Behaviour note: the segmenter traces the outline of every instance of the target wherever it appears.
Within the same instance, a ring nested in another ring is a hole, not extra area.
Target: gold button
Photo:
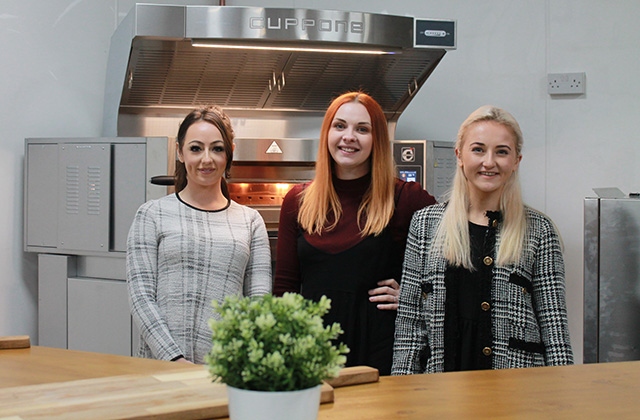
[[[487,256],[483,258],[483,261],[486,266],[490,266],[493,262],[493,258],[489,256]]]
[[[528,292],[526,288],[525,287],[521,287],[523,288],[521,289],[523,294],[527,294]]]
[[[492,222],[492,227],[495,228],[498,226],[498,220],[496,219],[495,218]]]
[[[484,311],[488,311],[490,308],[490,304],[487,302],[482,302],[481,305],[481,309]]]
[[[482,351],[485,356],[490,356],[492,353],[492,349],[489,347],[484,347]]]
[[[426,292],[422,292],[422,297],[423,299],[427,299],[428,298],[428,294]]]

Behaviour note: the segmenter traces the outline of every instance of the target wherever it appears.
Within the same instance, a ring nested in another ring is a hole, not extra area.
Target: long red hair
[[[371,184],[363,199],[358,211],[358,224],[365,217],[364,227],[361,232],[363,236],[380,234],[388,224],[394,212],[394,192],[396,173],[391,150],[387,120],[381,107],[372,97],[363,92],[348,92],[334,99],[326,111],[321,128],[314,180],[301,194],[298,221],[304,230],[310,234],[321,234],[324,229],[330,230],[337,224],[343,210],[332,182],[333,167],[334,163],[328,149],[328,136],[335,115],[340,107],[346,103],[354,102],[362,104],[367,110],[371,119],[373,144],[370,158]],[[334,214],[333,223],[328,226],[329,214]]]

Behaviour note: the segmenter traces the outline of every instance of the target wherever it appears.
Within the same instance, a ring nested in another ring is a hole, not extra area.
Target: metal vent
[[[412,90],[417,82],[421,85],[444,54],[440,51],[429,50],[413,51],[408,50],[401,53],[380,56],[336,54],[315,54],[301,53],[292,55],[285,70],[288,76],[286,86],[268,105],[275,108],[297,108],[311,110],[324,110],[334,97],[346,91],[362,89],[375,97],[387,114],[395,114],[401,112],[411,99]]]
[[[249,109],[261,108],[269,91],[269,82],[277,70],[283,55],[267,51],[252,51],[251,53],[234,50],[194,48],[189,41],[171,43],[145,40],[140,40],[139,45],[132,53],[129,70],[129,83],[124,87],[121,107],[173,107],[182,108],[214,103],[226,108]]]
[[[209,103],[215,103],[229,109],[307,111],[322,112],[334,97],[348,90],[364,90],[376,98],[387,114],[394,115],[401,112],[444,55],[444,50],[407,50],[397,54],[377,55],[296,52],[248,51],[192,47],[190,41],[165,42],[167,41],[139,40],[134,44],[129,67],[129,80],[123,90],[121,108],[187,108]]]
[[[100,166],[87,166],[87,214],[97,216],[101,214],[101,188],[102,170]]]
[[[80,169],[78,165],[68,165],[66,168],[65,209],[67,214],[75,215],[79,214],[80,198],[80,193],[79,189],[80,185]]]

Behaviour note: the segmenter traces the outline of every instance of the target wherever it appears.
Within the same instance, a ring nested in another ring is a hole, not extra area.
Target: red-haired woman
[[[298,185],[287,194],[282,205],[279,225],[274,293],[296,292],[316,301],[324,294],[332,300],[332,308],[325,318],[327,325],[338,321],[345,333],[339,338],[350,348],[346,366],[365,365],[377,368],[383,376],[391,373],[394,327],[406,238],[411,218],[416,210],[435,203],[435,199],[417,183],[400,181],[396,176],[386,118],[379,104],[370,96],[362,92],[350,92],[337,97],[327,109],[321,129],[315,177],[311,183]]]

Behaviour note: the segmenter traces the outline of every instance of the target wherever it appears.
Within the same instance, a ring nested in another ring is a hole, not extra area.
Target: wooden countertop
[[[381,377],[378,383],[335,389],[335,403],[321,406],[319,419],[512,419],[630,419],[640,418],[640,361],[537,368],[443,373],[439,374]]]
[[[334,402],[321,405],[318,419],[350,419],[497,418],[567,418],[638,418],[640,414],[640,361],[541,368],[451,373],[380,378],[379,382],[334,389]],[[25,349],[0,350],[0,397],[27,395],[21,391],[49,389],[53,392],[68,388],[70,384],[84,379],[101,378],[95,380],[108,384],[126,378],[172,378],[178,376],[202,376],[203,366],[186,366],[175,363],[101,354],[57,349],[36,346]],[[198,418],[199,411],[195,410],[180,418]],[[162,418],[151,414],[145,418]],[[0,405],[0,419],[4,408]],[[205,392],[201,398],[209,398]]]
[[[179,371],[193,367],[188,365],[165,361],[129,357],[46,347],[33,346],[25,349],[8,349],[0,350],[0,388],[88,379],[133,374],[146,374],[154,372]]]

